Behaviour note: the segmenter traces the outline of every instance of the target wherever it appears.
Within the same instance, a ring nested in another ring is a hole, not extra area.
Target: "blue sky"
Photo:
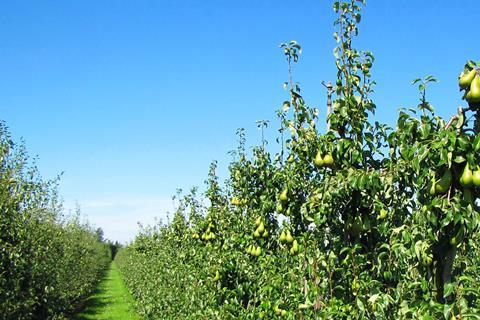
[[[31,155],[39,155],[38,165],[45,178],[51,178],[64,171],[59,189],[68,212],[78,202],[86,219],[105,230],[106,238],[122,241],[130,241],[138,230],[137,222],[154,223],[154,216],[165,220],[165,213],[173,208],[171,197],[178,187],[186,190],[195,185],[203,187],[210,161],[219,160],[219,175],[224,179],[230,158],[227,152],[236,147],[236,128],[246,127],[249,146],[258,144],[260,137],[254,121],[262,119],[271,120],[267,135],[273,138],[278,127],[274,112],[288,96],[281,86],[288,74],[279,43],[296,39],[304,50],[294,74],[309,105],[321,107],[321,115],[325,114],[325,92],[320,84],[322,80],[334,80],[335,72],[332,50],[335,45],[332,37],[334,14],[331,1],[280,1],[266,0],[198,1],[194,0],[140,1],[4,1],[0,5],[0,119],[5,120],[15,138],[23,137]],[[439,115],[449,117],[462,102],[457,89],[457,77],[467,58],[479,60],[477,1],[389,1],[371,0],[364,11],[357,48],[374,51],[376,61],[371,73],[378,83],[375,96],[378,111],[375,119],[394,125],[398,108],[417,105],[417,90],[409,84],[413,78],[432,74],[440,80],[428,94]]]

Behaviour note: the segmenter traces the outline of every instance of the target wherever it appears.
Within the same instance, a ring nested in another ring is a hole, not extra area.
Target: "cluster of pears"
[[[465,166],[461,176],[459,180],[460,185],[465,189],[463,192],[469,194],[468,189],[472,187],[480,187],[480,169],[475,170],[471,170],[468,162]],[[447,192],[452,182],[452,174],[450,169],[447,169],[442,177],[437,181],[434,176],[430,186],[429,193],[432,196],[440,194]]]
[[[211,230],[215,228],[214,227],[212,223],[210,223],[207,228],[205,232],[201,235],[201,239],[208,242],[209,241],[214,240],[216,237],[215,233]]]
[[[285,231],[286,230],[283,230],[280,235],[279,239],[280,243],[285,243],[289,245],[290,245],[290,252],[293,256],[294,255],[298,254],[299,250],[299,245],[297,240],[295,239],[294,239],[289,230]]]
[[[330,153],[328,153],[325,155],[323,157],[319,149],[314,159],[314,163],[317,168],[328,167],[332,166],[334,162],[333,157]]]
[[[289,191],[288,188],[285,188],[280,194],[278,197],[279,203],[278,201],[277,207],[277,211],[279,212],[283,212],[284,208],[288,203],[288,195]]]
[[[459,79],[459,83],[460,89],[466,91],[464,98],[466,99],[470,106],[476,105],[480,104],[480,70],[477,68],[473,68],[465,70],[460,74]]]
[[[256,238],[262,237],[264,238],[268,237],[269,234],[267,229],[266,229],[264,224],[260,217],[258,217],[255,222],[256,227],[257,227],[253,234],[253,237]]]
[[[417,258],[422,265],[427,267],[431,265],[433,261],[433,255],[430,249],[430,245],[425,241],[420,240],[415,243],[415,251]]]
[[[235,206],[238,206],[246,204],[246,201],[245,200],[241,200],[238,198],[234,196],[231,200],[231,204]]]
[[[281,308],[277,305],[276,307],[275,305],[274,311],[277,316],[285,316],[287,313],[287,311]]]
[[[261,256],[260,255],[262,251],[262,250],[260,246],[257,246],[251,245],[247,247],[246,252],[251,255],[255,257]]]
[[[461,185],[465,188],[469,188],[473,186],[478,187],[480,186],[480,171],[477,167],[477,170],[472,171],[469,166],[468,161],[464,168],[464,170],[461,177],[459,181]]]

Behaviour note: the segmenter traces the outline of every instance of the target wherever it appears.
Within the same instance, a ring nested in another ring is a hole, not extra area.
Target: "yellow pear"
[[[430,184],[429,193],[432,197],[433,196],[436,194],[436,181],[435,176],[431,181]]]
[[[380,212],[377,218],[378,219],[382,220],[386,218],[388,214],[387,210],[383,208],[380,211]]]
[[[220,274],[218,270],[217,270],[215,274],[215,277],[213,279],[214,282],[218,281],[220,278]]]
[[[330,154],[326,154],[328,155],[325,155],[323,159],[324,163],[324,165],[329,166],[333,165],[334,161],[332,155]]]
[[[468,161],[460,178],[460,184],[464,187],[468,187],[472,186],[473,182],[473,175],[471,169],[470,171]]]
[[[263,222],[261,222],[258,227],[257,230],[259,234],[263,234],[265,230],[265,227]]]
[[[480,76],[477,75],[473,80],[470,86],[470,90],[468,94],[467,95],[467,101],[471,103],[480,103]]]
[[[317,153],[314,159],[314,163],[317,168],[320,168],[324,166],[324,161],[320,152],[321,151],[317,151]]]
[[[241,202],[237,197],[233,197],[231,201],[231,204],[237,206],[241,204]]]
[[[464,89],[468,88],[471,84],[473,79],[474,79],[476,72],[475,68],[470,71],[466,72],[462,72],[460,76],[459,77],[459,84],[460,88]]]
[[[472,179],[473,183],[476,187],[479,187],[480,185],[480,169],[476,169],[478,170],[473,171]]]
[[[290,232],[290,231],[287,230],[286,235],[286,242],[288,243],[292,243],[294,240]]]

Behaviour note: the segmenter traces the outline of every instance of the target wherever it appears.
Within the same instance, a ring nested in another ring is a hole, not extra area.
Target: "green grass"
[[[121,275],[115,262],[113,262],[110,267],[106,276],[99,284],[93,295],[89,297],[84,310],[73,318],[75,320],[87,320],[91,319],[100,320],[120,320],[125,319],[131,320],[140,319],[135,313],[133,309],[133,299],[124,284]]]

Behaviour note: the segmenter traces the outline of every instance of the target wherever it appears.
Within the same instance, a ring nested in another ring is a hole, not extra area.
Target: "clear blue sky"
[[[188,189],[194,185],[203,186],[209,163],[218,159],[220,176],[225,178],[227,165],[231,159],[227,152],[236,146],[236,128],[246,127],[249,146],[258,144],[260,136],[254,121],[262,119],[271,120],[269,131],[272,137],[279,126],[273,113],[287,96],[281,85],[288,75],[279,43],[295,39],[303,46],[303,54],[295,73],[308,104],[321,107],[323,116],[326,96],[320,81],[334,79],[335,73],[332,50],[335,45],[332,37],[334,16],[331,1],[321,0],[288,1],[258,0],[90,1],[2,1],[0,5],[0,118],[6,121],[16,139],[24,138],[30,154],[39,156],[38,165],[45,178],[51,178],[64,171],[60,189],[68,211],[77,201],[88,220],[105,230],[106,238],[124,241],[132,239],[137,231],[136,222],[152,223],[155,216],[164,219],[166,210],[172,210],[171,196],[178,187]],[[417,90],[409,84],[416,77],[432,74],[441,81],[428,93],[440,116],[449,117],[462,102],[457,89],[457,75],[467,59],[479,60],[480,46],[478,39],[478,0],[450,1],[389,1],[371,0],[364,11],[357,47],[375,52],[376,61],[371,73],[376,81],[377,119],[394,125],[398,108],[417,105]]]

